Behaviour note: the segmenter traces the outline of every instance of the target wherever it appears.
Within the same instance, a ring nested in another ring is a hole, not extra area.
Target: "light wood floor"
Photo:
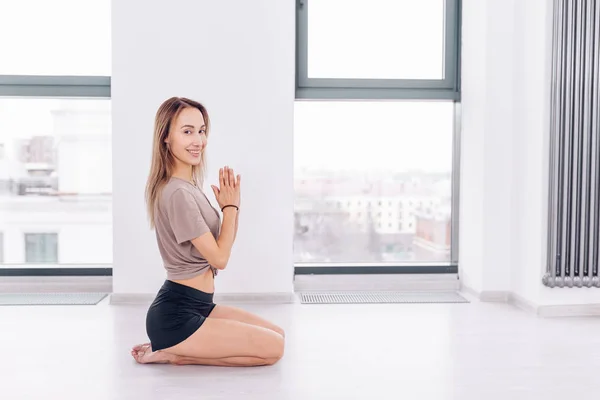
[[[146,340],[144,326],[146,306],[117,306],[104,303],[95,306],[0,307],[0,399],[115,399],[149,400],[154,399],[303,399],[370,399],[509,400],[598,399],[600,395],[600,318],[541,319],[504,304],[475,304],[374,305],[249,305],[245,307],[278,323],[287,330],[286,354],[280,363],[272,367],[232,368],[195,366],[138,365],[129,356],[130,345]]]

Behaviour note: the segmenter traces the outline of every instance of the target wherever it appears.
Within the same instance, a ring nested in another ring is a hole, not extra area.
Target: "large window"
[[[295,234],[294,249],[296,262],[308,263],[437,262],[449,262],[451,254],[452,160],[454,106],[452,102],[297,102],[295,108]]]
[[[459,64],[460,0],[317,0],[298,0],[297,81],[294,124],[295,212],[294,254],[298,272],[305,270],[315,272],[314,266],[330,271],[336,268],[358,271],[355,267],[415,267],[449,273],[456,260],[457,165],[456,102],[460,97]]]
[[[9,268],[26,274],[39,268],[101,268],[105,272],[112,262],[112,194],[110,68],[111,63],[110,0],[77,1],[73,0],[25,0],[0,6],[0,36],[11,39],[0,41],[0,52],[4,55],[0,67],[0,225],[5,245],[0,270]]]
[[[61,232],[59,237],[61,252],[60,263],[65,265],[108,264],[112,262],[112,212],[111,117],[109,100],[77,99],[0,98],[0,136],[5,148],[5,156],[0,162],[0,226],[11,243],[21,244],[17,237],[22,236],[24,230],[39,230],[48,229]],[[12,248],[5,255],[4,264],[14,264],[35,263],[37,258],[29,256],[28,250]]]
[[[57,76],[110,76],[111,52],[110,0],[19,0],[0,2],[0,29],[2,62],[0,62],[0,75]]]
[[[460,0],[299,0],[297,12],[297,98],[373,99],[408,98],[448,99],[457,100],[459,93],[459,50]]]
[[[444,0],[320,0],[311,2],[308,11],[308,78],[383,79],[444,79]]]

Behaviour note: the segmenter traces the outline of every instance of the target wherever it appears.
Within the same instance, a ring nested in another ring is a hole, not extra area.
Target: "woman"
[[[240,201],[240,179],[229,166],[219,170],[219,187],[210,185],[223,215],[222,222],[218,211],[212,207],[202,190],[203,174],[205,167],[205,152],[209,130],[209,118],[205,107],[200,103],[184,98],[169,98],[157,110],[155,121],[151,170],[146,187],[146,198],[151,227],[155,229],[159,249],[167,274],[167,278],[147,313],[146,328],[151,343],[135,346],[130,353],[138,363],[196,364],[222,366],[245,366],[272,365],[284,355],[284,333],[281,328],[255,315],[237,308],[213,303],[214,279],[219,271],[226,268],[237,232]]]

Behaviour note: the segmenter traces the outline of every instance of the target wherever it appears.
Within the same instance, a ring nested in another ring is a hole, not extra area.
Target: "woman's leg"
[[[278,360],[277,358],[267,359],[248,357],[233,357],[219,360],[188,357],[183,357],[161,351],[152,351],[150,342],[145,344],[137,345],[132,349],[132,355],[137,362],[141,364],[159,363],[163,364],[184,365],[200,365],[223,366],[247,366],[270,365],[274,364]]]
[[[283,329],[276,325],[256,315],[241,309],[234,307],[223,305],[216,305],[210,315],[211,318],[228,319],[266,328],[276,332],[285,338],[285,333]]]
[[[207,318],[201,327],[186,340],[172,347],[159,351],[152,352],[149,345],[136,346],[132,351],[132,355],[139,363],[153,363],[192,364],[224,366],[245,366],[272,365],[283,357],[284,345],[283,337],[275,332],[265,328],[237,321],[214,318]]]

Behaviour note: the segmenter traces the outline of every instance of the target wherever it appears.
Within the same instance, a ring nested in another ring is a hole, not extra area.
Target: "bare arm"
[[[223,217],[220,234],[217,240],[209,232],[191,241],[196,248],[211,265],[218,269],[225,269],[230,257],[234,241],[237,234],[238,221],[240,198],[240,176],[235,177],[233,170],[229,166],[219,170],[219,176],[220,188],[212,186],[215,196],[223,213]],[[222,208],[227,205],[232,205],[236,207]]]
[[[239,217],[239,211],[237,211],[236,214],[235,222],[234,237],[234,242],[237,236],[238,229]]]
[[[238,211],[232,207],[228,207],[223,212],[223,219],[220,234],[217,240],[213,237],[212,233],[208,232],[201,236],[192,240],[192,243],[204,258],[214,267],[221,270],[225,269],[230,257],[237,230],[237,217]]]

